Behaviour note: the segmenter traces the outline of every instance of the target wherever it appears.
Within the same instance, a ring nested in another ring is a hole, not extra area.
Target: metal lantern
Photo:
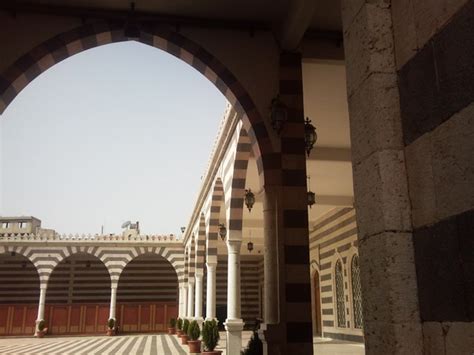
[[[315,193],[311,191],[308,191],[307,194],[307,201],[308,205],[310,208],[315,204],[316,200]]]
[[[255,202],[255,195],[251,190],[250,188],[245,190],[245,196],[244,200],[247,207],[249,211],[250,212]]]
[[[181,232],[184,233],[186,228],[187,227],[181,227]]]
[[[279,98],[279,96],[278,96],[272,100],[271,105],[271,121],[273,129],[274,129],[279,135],[284,125],[287,120],[287,108]]]
[[[249,252],[252,252],[253,248],[254,250],[254,245],[250,240],[247,244],[247,248]]]
[[[219,234],[222,240],[226,240],[225,239],[227,233],[227,230],[224,224],[220,223],[222,224],[219,224]]]
[[[311,120],[307,117],[305,123],[305,146],[308,157],[309,157],[310,153],[310,152],[313,148],[317,140],[317,135],[315,127],[311,124]]]

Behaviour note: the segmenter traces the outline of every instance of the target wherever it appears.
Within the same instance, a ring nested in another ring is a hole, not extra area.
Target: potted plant
[[[242,351],[242,355],[263,355],[263,345],[261,340],[259,339],[257,331],[254,330],[253,334],[247,345],[246,350]]]
[[[183,325],[183,319],[179,318],[178,317],[176,324],[177,329],[177,333],[178,337],[181,337],[183,334],[183,329],[182,331]]]
[[[176,333],[176,320],[175,318],[171,318],[169,322],[168,334],[172,335]]]
[[[183,327],[182,328],[183,334],[181,337],[181,344],[186,345],[188,341],[188,336],[187,334],[190,323],[188,319],[184,319],[183,323]]]
[[[37,326],[37,330],[36,335],[38,338],[43,338],[44,336],[47,332],[48,328],[46,328],[46,323],[44,319],[40,320]]]
[[[116,334],[116,322],[114,318],[109,318],[107,322],[107,334],[108,336],[112,336]]]
[[[202,341],[198,340],[200,336],[200,329],[198,324],[196,320],[193,320],[190,324],[188,328],[187,333],[189,338],[188,343],[190,353],[200,353],[201,351],[201,342]]]
[[[214,350],[218,343],[220,338],[218,328],[218,324],[216,320],[210,320],[212,321],[207,321],[203,323],[202,330],[202,342],[204,343],[204,347],[206,351],[202,352],[203,355],[219,355],[223,352]]]

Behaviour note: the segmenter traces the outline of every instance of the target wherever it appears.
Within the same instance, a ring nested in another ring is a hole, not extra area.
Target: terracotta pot
[[[186,345],[188,342],[188,338],[190,338],[186,335],[184,333],[181,337],[181,344]]]
[[[107,331],[107,336],[114,336],[116,332],[115,333],[115,329],[112,329],[108,328]]]
[[[168,330],[168,334],[170,335],[174,335],[176,332],[176,328],[172,327],[169,327]]]
[[[218,351],[214,350],[216,351],[204,351],[200,354],[205,355],[218,355],[222,354],[222,351]]]
[[[189,352],[192,353],[200,353],[201,351],[201,341],[199,340],[188,340]]]
[[[177,330],[177,336],[179,337],[183,337],[181,336],[185,333],[181,330]]]
[[[36,337],[41,338],[43,338],[46,333],[46,331],[44,330],[42,331],[37,331],[36,333]]]

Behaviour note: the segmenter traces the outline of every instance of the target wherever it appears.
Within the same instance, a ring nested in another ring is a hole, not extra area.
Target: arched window
[[[352,293],[353,309],[354,327],[357,328],[362,329],[363,325],[362,304],[362,296],[360,278],[360,272],[358,256],[354,255],[351,261],[351,279]]]
[[[344,287],[343,274],[342,261],[338,260],[335,267],[335,280],[336,292],[337,314],[337,321],[338,327],[346,327],[345,303],[344,298]]]

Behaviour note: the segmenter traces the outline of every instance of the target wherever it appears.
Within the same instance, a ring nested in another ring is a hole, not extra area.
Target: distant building
[[[41,228],[41,220],[35,217],[31,216],[22,216],[18,217],[0,217],[0,235],[11,234],[49,234],[53,234],[57,233],[54,230]]]

